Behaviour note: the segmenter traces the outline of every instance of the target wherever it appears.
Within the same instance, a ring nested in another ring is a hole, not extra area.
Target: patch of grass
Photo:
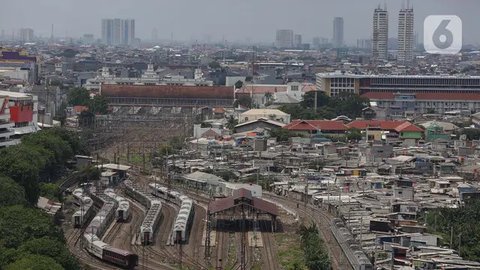
[[[304,254],[301,248],[300,235],[293,233],[275,233],[275,239],[277,244],[278,252],[277,254],[279,262],[281,268],[287,270],[292,270],[307,269],[305,265],[304,258]]]

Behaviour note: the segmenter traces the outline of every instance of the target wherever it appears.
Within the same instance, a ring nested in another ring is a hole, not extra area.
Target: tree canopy
[[[69,90],[67,97],[68,103],[71,106],[87,106],[89,111],[94,114],[106,114],[108,111],[108,104],[106,98],[100,95],[97,95],[90,99],[90,94],[88,90],[84,88],[73,88]]]
[[[55,226],[52,217],[41,210],[30,206],[36,205],[40,194],[49,198],[58,200],[62,199],[58,185],[51,182],[62,176],[67,162],[74,154],[85,150],[81,148],[83,144],[75,134],[62,129],[55,129],[45,130],[23,137],[21,144],[5,148],[0,150],[0,269],[15,270],[19,269],[50,270],[62,269],[75,270],[79,269],[78,263],[68,250],[66,246],[64,237],[60,227]]]
[[[309,226],[301,225],[300,230],[301,239],[302,243],[302,247],[304,251],[305,257],[305,263],[310,270],[321,270],[330,269],[330,261],[322,238],[320,237],[318,229],[314,223]]]
[[[90,96],[88,90],[84,88],[79,88],[78,87],[70,89],[67,95],[68,99],[68,104],[72,106],[86,106],[89,104]]]
[[[60,177],[65,169],[66,162],[73,157],[75,153],[74,149],[80,152],[81,143],[78,138],[72,133],[67,132],[60,129],[50,129],[31,134],[23,138],[21,144],[2,149],[0,151],[0,174],[11,178],[23,188],[25,192],[27,201],[34,206],[37,202],[40,190],[39,185],[40,182],[50,182]]]
[[[8,177],[0,177],[0,207],[2,206],[21,205],[25,205],[27,201],[26,202],[25,195],[25,191],[22,186],[16,183],[15,181]]]
[[[49,257],[44,256],[40,255],[28,254],[13,263],[10,264],[5,267],[5,270],[63,270],[64,268],[53,259]]]
[[[57,240],[54,240],[47,237],[43,237],[41,238],[33,239],[26,242],[18,249],[20,253],[27,254],[29,253],[51,257],[66,270],[75,270],[79,268],[75,259],[71,257],[71,255],[63,243]]]
[[[459,249],[459,255],[469,260],[480,261],[480,249],[479,245],[480,237],[480,225],[478,221],[480,218],[480,201],[476,200],[471,200],[466,202],[465,201],[465,206],[458,208],[446,208],[436,209],[427,213],[425,220],[429,229],[435,233],[441,235],[441,245],[447,245],[454,249]],[[455,233],[451,239],[452,228]],[[451,243],[449,239],[453,240]]]
[[[63,236],[59,228],[55,227],[50,216],[36,209],[24,207],[17,205],[15,206],[4,207],[0,208],[0,241],[6,248],[18,248],[23,243],[29,240],[46,236],[59,241],[64,241]]]
[[[341,115],[345,115],[351,118],[355,118],[362,115],[362,109],[368,106],[369,101],[368,99],[355,94],[347,93],[343,93],[335,97],[329,97],[322,92],[317,92],[317,111],[315,111],[315,92],[312,91],[307,93],[303,96],[304,100],[298,104],[292,105],[284,105],[279,109],[291,115],[291,119],[331,119]]]
[[[249,108],[252,108],[253,104],[252,98],[250,96],[246,95],[240,95],[234,103],[233,106],[236,107],[239,105]]]

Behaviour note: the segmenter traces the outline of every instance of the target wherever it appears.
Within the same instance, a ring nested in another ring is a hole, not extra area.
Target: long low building
[[[480,111],[480,76],[437,76],[397,75],[366,75],[335,73],[319,73],[316,80],[317,86],[317,90],[322,91],[329,96],[335,97],[343,93],[353,93],[368,97],[370,101],[374,101],[378,107],[386,110],[386,115],[393,117],[398,117],[413,116],[430,112],[443,113],[454,110]]]
[[[149,106],[172,107],[232,107],[234,100],[234,91],[233,87],[217,86],[197,86],[175,85],[130,85],[108,84],[101,84],[100,94],[105,97],[110,105],[119,106]]]
[[[361,95],[368,98],[371,102],[375,102],[375,105],[380,108],[385,109],[385,113],[391,117],[398,117],[415,116],[416,114],[437,113],[443,114],[450,111],[461,110],[472,112],[476,112],[480,111],[480,90],[479,93],[411,93],[371,92]]]

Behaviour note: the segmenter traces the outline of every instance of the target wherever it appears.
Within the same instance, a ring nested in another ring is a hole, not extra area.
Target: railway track
[[[226,269],[227,264],[229,259],[229,240],[230,236],[228,232],[218,231],[216,233],[217,240],[216,259],[215,266],[216,264],[216,269]]]
[[[73,229],[69,232],[71,233],[66,234],[66,237],[67,245],[71,246],[75,246],[80,239],[83,230],[81,229]]]
[[[273,233],[266,232],[262,232],[263,250],[262,255],[264,264],[262,265],[262,269],[266,269],[275,270],[280,268],[278,264],[277,256],[276,255],[275,240],[272,234]]]
[[[320,209],[308,204],[305,206],[303,202],[293,201],[287,198],[271,194],[264,193],[263,195],[268,198],[290,208],[292,210],[297,212],[297,214],[304,218],[314,221],[317,226],[322,237],[323,238],[331,260],[333,269],[346,270],[353,269],[349,262],[340,246],[336,241],[331,231],[330,227],[333,217],[326,213]]]

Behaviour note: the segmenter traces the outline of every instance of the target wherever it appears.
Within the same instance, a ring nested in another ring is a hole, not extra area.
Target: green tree
[[[303,95],[303,99],[300,103],[300,105],[304,108],[309,108],[313,109],[315,106],[315,91],[309,91]],[[330,97],[328,96],[323,92],[317,91],[317,108],[320,108],[328,105],[330,101]]]
[[[4,265],[5,266],[12,263],[16,260],[17,257],[19,252],[16,249],[12,248],[7,248],[3,246],[0,243],[0,269],[4,269]]]
[[[18,206],[0,207],[0,242],[7,248],[18,248],[23,243],[35,238],[48,237],[52,239],[64,242],[63,234],[58,227],[55,227],[50,216],[38,209],[25,207],[16,205]]]
[[[235,126],[238,125],[238,120],[232,115],[230,115],[227,120],[227,122],[226,127],[231,130],[234,130]]]
[[[45,237],[41,237],[43,238],[33,239],[28,241],[22,244],[19,249],[20,253],[27,254],[27,253],[46,256],[52,258],[66,270],[75,270],[79,269],[78,263],[74,257],[70,253],[67,249],[64,243]]]
[[[282,111],[286,113],[291,115],[291,119],[300,119],[307,120],[318,119],[322,118],[322,114],[317,113],[316,114],[312,108],[306,108],[301,106],[301,105],[296,104],[292,104],[290,105],[284,105],[279,108]]]
[[[243,82],[240,80],[239,80],[235,83],[234,87],[235,85],[235,89],[239,89],[243,87]]]
[[[71,88],[68,93],[67,96],[68,104],[72,106],[78,106],[76,105],[86,106],[89,104],[90,98],[89,91],[84,88]]]
[[[434,108],[431,108],[427,109],[427,114],[435,114],[436,112]]]
[[[22,186],[18,184],[10,178],[6,177],[0,177],[0,206],[23,205],[27,204],[25,197],[25,191]]]
[[[480,138],[480,129],[474,128],[465,128],[460,131],[460,135],[464,134],[466,135],[468,140],[479,140]]]
[[[85,127],[87,128],[92,127],[95,121],[95,116],[92,112],[88,111],[82,111],[79,116],[78,118],[79,126],[81,127]]]
[[[74,132],[64,128],[60,128],[56,127],[51,129],[43,130],[42,132],[56,136],[67,142],[70,146],[73,152],[79,154],[88,155],[89,153],[84,151],[87,147],[86,148],[85,142],[81,140],[78,134]]]
[[[299,231],[300,231],[302,247],[304,251],[305,259],[305,263],[309,270],[326,270],[330,269],[330,261],[322,238],[320,237],[318,229],[315,224],[312,223],[310,226],[301,225]]]
[[[270,137],[275,138],[276,138],[278,142],[287,142],[292,137],[296,135],[292,132],[286,129],[280,128],[275,128],[270,131]]]
[[[10,147],[1,151],[0,152],[0,169],[3,174],[11,178],[23,187],[25,191],[27,200],[31,205],[35,205],[37,203],[39,194],[39,184],[40,168],[43,167],[37,163],[44,162],[44,160],[37,159],[35,151],[28,151],[26,147],[19,145]]]
[[[362,136],[361,131],[355,128],[353,128],[349,130],[347,134],[347,139],[350,140],[354,141],[358,141],[362,139]]]
[[[10,264],[5,267],[5,270],[63,270],[64,268],[56,262],[52,258],[40,255],[26,254],[28,255],[23,256],[13,263]]]
[[[73,157],[74,153],[69,143],[65,141],[60,137],[53,134],[50,134],[46,132],[38,132],[29,135],[22,138],[22,143],[29,146],[40,146],[49,151],[53,153],[55,158],[56,164],[62,165],[69,159]]]
[[[337,115],[345,115],[352,119],[358,117],[362,115],[362,110],[369,105],[369,98],[362,97],[356,94],[348,93],[341,93],[341,94],[331,99],[328,105],[330,108],[334,109]]]
[[[72,49],[69,48],[64,50],[62,55],[67,58],[72,58],[76,56],[79,52],[73,49]]]
[[[439,245],[447,245],[454,249],[459,249],[459,255],[467,260],[480,261],[480,249],[479,245],[480,237],[480,225],[478,221],[480,218],[480,201],[473,199],[465,201],[464,207],[456,208],[442,208],[431,210],[425,216],[424,221],[427,225],[429,231],[440,235],[440,241]],[[453,229],[454,234],[453,238],[451,234]]]
[[[88,104],[89,110],[91,112],[94,114],[107,114],[108,110],[108,105],[107,101],[105,97],[100,95],[96,95],[93,99],[90,100]]]
[[[216,61],[213,61],[209,63],[208,66],[212,69],[220,69],[221,67],[220,63]]]
[[[41,196],[45,197],[51,200],[60,201],[62,201],[62,194],[60,188],[57,184],[53,183],[40,183],[40,196]]]
[[[272,102],[273,96],[273,94],[269,92],[268,92],[264,94],[266,100],[266,104],[268,105]]]
[[[246,95],[240,95],[235,101],[234,103],[234,107],[238,107],[239,105],[243,106],[247,108],[252,108],[253,104],[252,98],[250,96]]]

